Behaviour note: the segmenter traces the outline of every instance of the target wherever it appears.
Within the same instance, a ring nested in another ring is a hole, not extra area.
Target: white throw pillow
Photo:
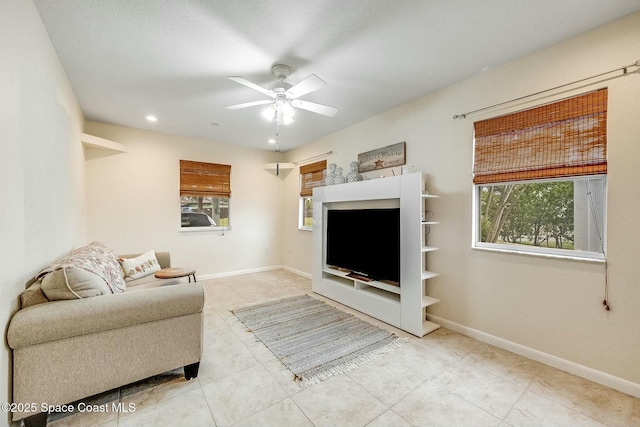
[[[135,258],[120,258],[119,261],[125,276],[125,280],[131,280],[140,278],[151,274],[161,269],[158,261],[153,250],[151,250]]]

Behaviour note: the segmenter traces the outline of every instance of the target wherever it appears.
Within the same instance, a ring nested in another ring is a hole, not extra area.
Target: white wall
[[[86,122],[85,132],[126,145],[127,152],[119,154],[91,150],[88,154],[86,166],[87,212],[88,217],[87,234],[89,239],[100,241],[120,253],[144,252],[150,249],[171,251],[173,266],[195,267],[198,276],[227,274],[277,266],[281,265],[281,246],[282,180],[273,173],[264,169],[264,163],[275,162],[277,153],[220,143],[92,122]],[[231,192],[230,217],[231,231],[180,232],[179,159],[231,165]]]
[[[430,191],[442,195],[433,208],[442,224],[432,231],[431,242],[442,249],[431,256],[431,267],[442,275],[431,282],[429,293],[442,299],[430,312],[457,324],[640,384],[640,291],[636,270],[640,224],[634,216],[640,207],[636,162],[640,157],[638,107],[640,75],[635,74],[524,103],[454,121],[452,115],[501,102],[636,61],[640,43],[640,13],[623,20],[487,72],[285,154],[291,162],[333,150],[335,154],[327,159],[346,168],[361,152],[406,140],[409,169],[428,173]],[[0,171],[0,196],[4,207],[0,211],[0,317],[8,321],[26,281],[44,265],[73,248],[93,240],[101,240],[118,251],[171,250],[175,265],[196,266],[199,275],[213,275],[283,264],[297,270],[311,274],[311,233],[297,230],[298,170],[278,179],[261,164],[276,161],[275,153],[89,122],[85,131],[126,144],[128,153],[115,155],[82,150],[79,140],[83,120],[77,102],[31,0],[1,0],[0,51],[6,60],[0,61]],[[605,85],[609,86],[609,184],[608,247],[611,313],[601,309],[605,271],[601,265],[471,250],[471,174],[473,121],[581,92]],[[232,164],[232,231],[221,233],[181,233],[178,229],[178,160],[182,158]],[[0,353],[1,402],[10,399],[10,354],[6,346]]]
[[[305,158],[334,150],[327,162],[336,162],[346,170],[359,153],[403,141],[407,142],[407,163],[410,170],[423,171],[428,175],[428,190],[441,196],[433,205],[435,217],[442,224],[432,228],[430,244],[442,248],[430,256],[430,268],[442,274],[429,282],[429,294],[442,300],[430,309],[431,313],[464,329],[500,340],[628,381],[636,393],[640,388],[640,290],[637,267],[640,250],[640,223],[634,214],[640,210],[640,182],[637,178],[636,165],[640,155],[638,110],[640,95],[640,73],[578,87],[549,96],[541,96],[469,116],[463,120],[453,120],[452,116],[533,93],[630,64],[639,59],[640,33],[640,13],[525,57],[409,103],[288,153],[289,160]],[[605,278],[604,265],[583,262],[487,252],[471,249],[473,122],[584,92],[603,86],[609,87],[608,152],[608,250],[611,312],[604,311],[602,304]],[[298,173],[298,169],[285,180],[285,195],[283,264],[295,269],[311,273],[311,234],[296,229]],[[447,58],[433,58],[435,64]]]
[[[74,95],[33,3],[25,0],[2,0],[0,19],[0,145],[0,198],[2,205],[0,212],[0,318],[6,326],[11,315],[17,308],[17,298],[28,280],[44,266],[84,241],[84,201],[83,172],[84,162],[80,140],[83,118]],[[5,344],[0,352],[0,402],[10,401],[11,377],[10,353]],[[8,417],[0,415],[0,424],[8,423]]]

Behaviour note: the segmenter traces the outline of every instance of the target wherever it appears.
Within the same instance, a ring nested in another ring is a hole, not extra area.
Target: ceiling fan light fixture
[[[286,125],[292,124],[294,121],[293,117],[288,116],[284,116],[283,119],[283,124]]]
[[[263,117],[269,121],[273,121],[273,120],[276,115],[277,109],[274,103],[272,103],[261,113]]]
[[[271,100],[255,101],[232,105],[225,107],[232,110],[268,104],[268,107],[260,113],[269,121],[276,121],[280,125],[287,125],[294,122],[295,108],[302,109],[329,117],[333,117],[337,113],[337,108],[313,102],[300,100],[298,98],[326,86],[326,82],[313,73],[294,85],[286,81],[291,72],[291,68],[283,64],[277,64],[272,67],[272,73],[278,78],[278,82],[269,89],[263,87],[238,76],[230,76],[229,79],[243,85],[253,89],[271,98]]]
[[[295,111],[289,102],[285,102],[282,107],[283,123],[285,126],[294,122]]]
[[[269,105],[261,114],[264,118],[270,121],[277,120],[280,124],[286,125],[290,124],[294,122],[295,111],[289,102],[279,100]]]

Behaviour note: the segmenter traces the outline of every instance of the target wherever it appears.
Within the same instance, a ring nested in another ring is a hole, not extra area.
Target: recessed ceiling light
[[[276,142],[276,140],[272,138],[268,140],[268,143],[271,144],[275,144]]]
[[[152,122],[157,122],[158,120],[156,116],[152,115],[147,115],[146,118],[147,121]]]

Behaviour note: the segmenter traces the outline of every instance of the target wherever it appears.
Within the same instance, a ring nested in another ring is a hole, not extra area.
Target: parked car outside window
[[[216,226],[215,221],[208,215],[204,213],[186,212],[181,212],[181,227],[201,227]]]

